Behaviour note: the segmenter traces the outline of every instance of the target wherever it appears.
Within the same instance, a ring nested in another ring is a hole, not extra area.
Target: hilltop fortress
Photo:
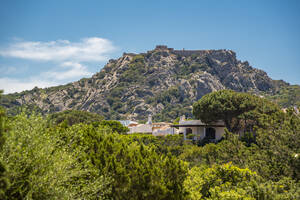
[[[229,53],[235,56],[235,52],[234,52],[230,50],[223,49],[217,50],[185,50],[184,48],[181,50],[174,50],[174,48],[168,48],[168,46],[164,45],[157,45],[154,50],[148,51],[146,52],[149,53],[153,53],[153,51],[166,51],[173,54],[186,57],[194,55],[198,55],[202,56],[207,54],[221,52],[231,52]],[[138,55],[134,53],[123,53],[123,56],[127,55],[132,56]],[[146,53],[141,53],[142,55]]]
[[[168,51],[177,55],[183,56],[187,57],[185,56],[190,56],[195,54],[196,55],[203,55],[208,53],[210,51],[208,50],[184,50],[186,49],[178,50],[174,50],[173,48],[169,48],[165,45],[157,45],[155,49],[155,50],[162,51],[160,50],[164,51]]]

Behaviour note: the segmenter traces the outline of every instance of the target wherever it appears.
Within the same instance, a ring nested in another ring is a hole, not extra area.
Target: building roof
[[[224,123],[223,121],[219,121],[208,124],[203,123],[201,120],[183,120],[185,121],[180,121],[179,124],[175,125],[170,125],[173,127],[205,127],[209,126],[220,127],[225,127]]]
[[[131,124],[139,124],[137,122],[129,120],[119,120],[120,123],[124,126],[129,126]]]
[[[172,123],[166,122],[155,122],[151,124],[155,125],[172,125]]]

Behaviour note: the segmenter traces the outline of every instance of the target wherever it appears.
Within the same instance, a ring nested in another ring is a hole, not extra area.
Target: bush
[[[128,131],[129,133],[129,128],[126,128],[128,127],[122,125],[119,121],[109,120],[104,120],[102,121],[101,121],[100,125],[103,126],[107,126],[114,132],[116,132],[120,134],[127,134]]]
[[[25,114],[17,115],[10,125],[11,129],[7,137],[3,150],[0,155],[1,160],[7,165],[9,169],[7,173],[11,184],[5,194],[7,199],[84,199],[82,198],[96,199],[109,193],[108,180],[97,174],[97,170],[87,163],[81,163],[76,159],[81,153],[80,148],[71,152],[68,149],[68,143],[64,146],[60,145],[61,141],[56,132],[47,128],[47,122],[42,117],[32,114],[28,119]]]
[[[203,168],[195,167],[190,170],[187,178],[184,183],[186,189],[189,193],[189,199],[211,199],[211,200],[215,199],[242,200],[269,199],[298,199],[300,194],[299,188],[297,184],[289,179],[284,179],[279,182],[266,182],[254,172],[248,169],[241,169],[229,163],[222,165],[216,165],[210,168]]]

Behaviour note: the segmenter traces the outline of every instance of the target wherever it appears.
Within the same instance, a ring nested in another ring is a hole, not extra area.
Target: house
[[[225,127],[224,122],[220,121],[209,124],[209,125],[204,123],[200,120],[186,120],[184,115],[181,117],[178,125],[172,125],[172,127],[179,128],[179,134],[183,134],[184,138],[184,140],[202,140],[205,138],[213,142],[215,142],[219,140],[223,137]]]
[[[127,133],[131,134],[134,133],[138,133],[151,134],[155,136],[159,136],[172,135],[177,133],[178,131],[174,128],[170,126],[173,124],[165,122],[161,122],[153,123],[152,121],[152,117],[150,114],[148,117],[148,120],[146,124],[141,124],[127,125],[127,127],[131,130]]]
[[[152,118],[150,114],[148,117],[148,120],[146,124],[138,124],[134,126],[129,127],[128,125],[128,127],[130,131],[128,132],[129,134],[136,133],[152,134]]]
[[[152,135],[157,136],[162,136],[178,134],[178,133],[177,129],[176,129],[172,127],[171,128],[172,123],[162,122],[158,122],[156,123],[152,123]]]
[[[131,134],[134,133],[141,133],[148,134],[152,134],[152,125],[148,124],[138,124],[137,126],[129,127],[127,127],[131,130],[127,133]]]

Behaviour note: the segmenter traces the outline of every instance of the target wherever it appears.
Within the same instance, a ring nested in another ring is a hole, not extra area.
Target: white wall
[[[226,132],[224,131],[225,127],[215,127],[216,133],[216,140],[220,140],[224,134]]]
[[[192,134],[195,135],[194,139],[196,140],[203,139],[205,136],[205,129],[202,127],[183,127],[185,128],[181,128],[183,129],[184,137],[185,141],[187,139],[187,135],[186,134],[187,128],[193,129],[192,130]]]
[[[135,133],[152,133],[152,125],[148,124],[140,124],[140,125],[133,127],[128,128],[131,130],[129,132],[130,134]]]
[[[184,134],[184,138],[185,140],[187,139],[186,130],[187,128],[191,128],[192,130],[192,134],[195,135],[197,135],[193,138],[197,140],[201,139],[200,140],[204,139],[205,135],[205,127],[185,127],[180,130],[182,130]],[[216,140],[220,140],[224,134],[224,127],[211,127],[214,128],[216,131],[216,135],[215,133]]]
[[[175,129],[176,128],[171,127],[167,129],[165,129],[161,130],[163,129],[158,129],[154,130],[152,134],[155,136],[162,135],[173,135],[177,133]]]

